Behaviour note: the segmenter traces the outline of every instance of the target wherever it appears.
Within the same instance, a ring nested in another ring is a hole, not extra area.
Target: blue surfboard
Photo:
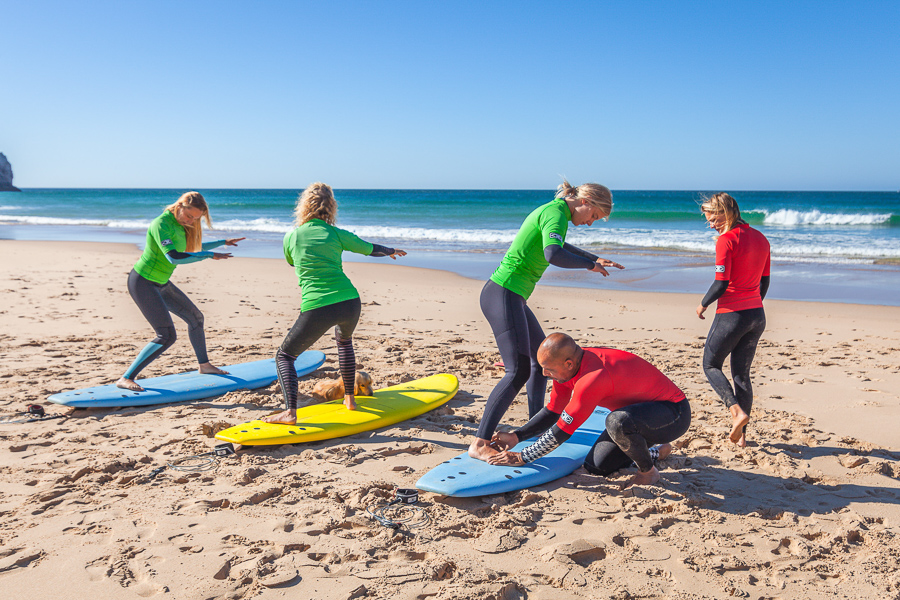
[[[197,400],[219,396],[231,391],[246,389],[254,389],[270,385],[278,378],[274,359],[267,359],[222,367],[229,375],[217,375],[201,374],[196,371],[143,379],[137,381],[146,391],[136,392],[119,388],[112,384],[59,393],[49,396],[48,401],[75,408],[101,408],[141,406]],[[303,376],[319,368],[325,362],[325,354],[319,351],[306,351],[297,358],[295,365],[298,376]]]
[[[463,497],[472,497],[505,493],[548,483],[570,474],[583,464],[585,458],[599,436],[605,429],[605,420],[609,413],[607,409],[598,407],[568,440],[548,454],[526,465],[514,467],[494,466],[480,460],[474,459],[464,453],[440,464],[420,478],[415,485],[418,489],[448,496]],[[532,439],[520,443],[512,450],[519,452],[536,440]]]

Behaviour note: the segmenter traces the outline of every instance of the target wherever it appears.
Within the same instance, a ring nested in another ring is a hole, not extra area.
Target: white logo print
[[[724,273],[725,271],[725,266],[723,265],[716,265],[715,268],[715,272],[718,273]]]
[[[165,239],[167,240],[162,240],[161,243],[162,246],[167,246],[172,244],[172,241],[169,239]]]
[[[552,239],[556,239],[560,241],[563,241],[561,235],[557,233],[550,233],[549,236]]]
[[[572,416],[570,415],[565,411],[563,411],[561,415],[561,419],[567,424],[572,424],[573,420],[574,420]]]

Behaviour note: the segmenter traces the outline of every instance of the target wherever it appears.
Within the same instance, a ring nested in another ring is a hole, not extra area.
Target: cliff
[[[12,167],[8,160],[3,153],[0,153],[0,191],[12,191],[19,192],[19,189],[12,185],[13,177]]]

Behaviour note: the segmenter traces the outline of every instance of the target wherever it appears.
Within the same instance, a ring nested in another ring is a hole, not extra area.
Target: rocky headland
[[[21,190],[13,185],[13,174],[11,164],[3,153],[0,153],[0,191],[10,191],[19,192]]]

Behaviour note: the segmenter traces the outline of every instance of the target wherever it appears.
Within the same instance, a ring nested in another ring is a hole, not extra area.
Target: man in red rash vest
[[[629,352],[610,348],[581,348],[568,334],[555,333],[545,338],[536,355],[545,375],[554,380],[549,403],[523,427],[515,431],[495,434],[491,442],[501,453],[490,458],[489,464],[515,466],[530,462],[547,454],[567,440],[598,406],[610,409],[604,433],[600,435],[585,460],[584,468],[591,473],[605,476],[635,463],[639,471],[627,485],[656,483],[661,478],[655,462],[671,453],[671,442],[684,434],[689,427],[691,418],[690,406],[683,392],[658,369],[643,359]],[[521,441],[538,435],[538,439],[520,452],[511,452],[511,448]]]

